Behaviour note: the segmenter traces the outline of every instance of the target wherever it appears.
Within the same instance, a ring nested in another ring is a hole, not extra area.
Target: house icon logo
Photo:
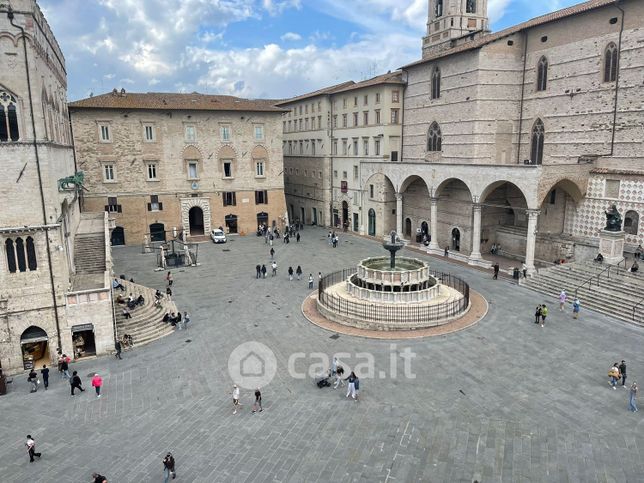
[[[274,353],[265,345],[256,341],[248,341],[236,347],[229,356],[228,365],[229,374],[233,382],[246,389],[253,389],[266,386],[271,382],[276,373],[277,367],[277,363]]]

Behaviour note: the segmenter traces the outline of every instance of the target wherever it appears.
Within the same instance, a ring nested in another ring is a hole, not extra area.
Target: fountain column
[[[470,256],[470,260],[481,260],[480,244],[481,220],[481,206],[479,203],[475,203],[472,205],[473,215],[472,244],[472,250]]]
[[[526,242],[526,248],[525,263],[528,274],[532,275],[535,271],[534,261],[534,257],[536,241],[537,222],[538,220],[539,210],[528,210],[526,211],[528,219]]]
[[[437,206],[438,202],[438,198],[431,197],[430,200],[430,209],[431,207],[430,216],[430,230],[431,240],[429,245],[429,249],[435,249],[440,250],[438,242],[438,219],[437,221],[438,213]]]
[[[395,193],[396,203],[396,231],[399,235],[403,233],[403,194],[398,192]]]

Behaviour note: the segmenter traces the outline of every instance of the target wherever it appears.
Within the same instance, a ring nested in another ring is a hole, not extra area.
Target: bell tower
[[[433,53],[450,47],[453,40],[461,38],[471,34],[478,36],[489,32],[487,12],[488,0],[428,0],[428,13],[427,32],[423,40],[423,59]]]

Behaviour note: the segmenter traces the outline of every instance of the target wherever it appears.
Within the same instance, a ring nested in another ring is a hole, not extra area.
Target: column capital
[[[430,202],[433,204],[437,204],[439,200],[439,198],[437,197],[430,197]]]
[[[482,207],[483,206],[479,203],[474,202],[473,204],[472,202],[472,209],[476,211],[480,211]]]
[[[538,217],[536,216],[540,215],[540,210],[536,209],[527,209],[526,211],[526,215],[531,218]]]
[[[396,200],[401,200],[403,197],[403,193],[399,192],[395,192],[395,196]]]

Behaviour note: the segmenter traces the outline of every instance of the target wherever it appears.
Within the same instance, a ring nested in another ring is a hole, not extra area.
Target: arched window
[[[466,3],[466,13],[475,13],[476,11],[476,0],[467,0]]]
[[[15,141],[19,140],[19,134],[16,101],[15,97],[5,92],[0,92],[0,142]]]
[[[15,273],[17,269],[16,262],[14,243],[12,239],[7,239],[5,242],[5,247],[7,262],[8,269],[10,273]]]
[[[436,0],[435,13],[436,18],[441,17],[443,13],[443,0]]]
[[[617,76],[618,60],[618,53],[617,46],[612,42],[605,48],[604,59],[604,82],[611,82],[615,81]]]
[[[548,61],[544,55],[539,61],[537,67],[537,91],[545,91],[547,86],[548,68]]]
[[[32,237],[27,237],[26,242],[27,263],[29,270],[37,270],[37,261],[35,248],[34,241]]]
[[[436,99],[440,98],[440,93],[441,73],[439,67],[434,67],[432,72],[431,83],[431,99]]]
[[[24,243],[22,238],[17,238],[15,242],[16,254],[18,266],[18,270],[21,272],[25,272],[27,268],[26,263],[25,250]]]
[[[441,131],[439,125],[434,121],[430,126],[428,132],[427,147],[427,151],[441,151],[442,145],[442,136]]]
[[[543,157],[544,139],[544,127],[543,122],[539,119],[537,119],[534,124],[532,129],[531,140],[531,162],[534,164],[542,164]]]
[[[639,221],[639,215],[636,211],[630,210],[625,213],[624,220],[624,226],[623,228],[626,233],[634,235],[638,235]]]

